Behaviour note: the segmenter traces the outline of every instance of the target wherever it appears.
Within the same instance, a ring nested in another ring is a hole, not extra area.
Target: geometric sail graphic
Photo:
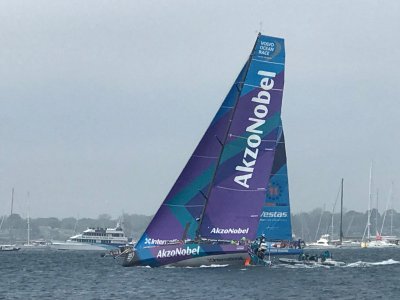
[[[136,248],[174,243],[184,239],[194,239],[198,228],[198,223],[204,207],[206,199],[205,196],[209,190],[210,184],[213,178],[219,156],[221,152],[221,147],[220,140],[222,140],[227,130],[235,102],[239,94],[238,86],[244,81],[245,67],[241,71],[198,145],[181,173],[154,217],[142,236],[136,245]]]

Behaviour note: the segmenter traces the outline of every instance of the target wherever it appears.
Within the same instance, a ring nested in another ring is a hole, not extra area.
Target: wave
[[[400,261],[398,261],[391,259],[387,259],[389,260],[386,260],[378,262],[369,262],[359,261],[352,263],[350,263],[344,267],[365,267],[378,266],[391,265],[396,264],[400,264]]]
[[[210,265],[201,265],[200,268],[217,268],[226,267],[230,265],[228,264],[212,264]]]
[[[297,269],[309,269],[320,268],[324,268],[328,269],[332,267],[330,266],[318,264],[306,265],[308,264],[298,264],[294,265],[286,264],[275,264],[270,267],[272,268],[280,268]]]
[[[212,264],[210,265],[191,266],[165,266],[163,267],[167,269],[180,268],[190,269],[207,268],[221,268],[229,266],[229,264]]]

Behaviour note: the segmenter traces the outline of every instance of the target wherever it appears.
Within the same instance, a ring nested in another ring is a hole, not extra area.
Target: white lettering
[[[267,71],[260,70],[257,74],[263,77],[260,82],[260,86],[263,90],[258,93],[257,97],[253,97],[251,101],[259,104],[254,109],[253,113],[256,118],[251,117],[247,120],[254,122],[246,128],[246,132],[252,133],[247,139],[247,146],[244,152],[243,160],[242,161],[243,165],[236,166],[235,170],[246,173],[234,177],[234,181],[240,185],[248,189],[249,187],[248,180],[252,178],[253,173],[257,158],[258,152],[258,148],[261,143],[261,136],[264,132],[259,128],[265,123],[265,119],[268,114],[268,108],[266,105],[270,104],[271,96],[268,91],[272,89],[274,85],[274,81],[273,79],[276,75],[276,73]],[[254,160],[249,161],[245,159],[249,156]],[[267,44],[262,46],[269,47]],[[253,148],[255,150],[250,150],[249,148]]]
[[[171,250],[164,250],[166,249],[159,250],[156,257],[159,258],[165,258],[178,256],[193,255],[199,255],[200,251],[200,246],[197,246],[197,248],[190,248],[189,246],[185,248],[178,248]]]
[[[257,148],[261,143],[261,139],[259,135],[252,134],[252,135],[248,137],[247,142],[248,146],[252,148]]]
[[[254,113],[256,117],[260,119],[265,118],[268,112],[268,108],[264,105],[260,105],[262,104],[259,105],[258,104],[254,110]],[[264,119],[263,121],[265,122]]]
[[[209,233],[220,234],[248,234],[249,230],[249,228],[244,229],[240,228],[233,228],[223,229],[216,227],[218,228],[212,228],[211,232]]]
[[[284,218],[288,217],[288,213],[286,212],[262,212],[261,217],[266,218]]]
[[[239,184],[246,188],[249,188],[247,181],[248,180],[252,178],[252,170],[251,173],[246,174],[242,175],[235,176],[234,181]],[[240,167],[239,165],[236,169]]]

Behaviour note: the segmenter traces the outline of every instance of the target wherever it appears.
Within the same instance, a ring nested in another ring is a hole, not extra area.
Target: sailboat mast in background
[[[339,236],[340,240],[340,244],[342,244],[343,240],[343,225],[342,227],[343,219],[343,192],[344,184],[344,180],[342,177],[341,182],[341,204],[340,221],[340,231]]]

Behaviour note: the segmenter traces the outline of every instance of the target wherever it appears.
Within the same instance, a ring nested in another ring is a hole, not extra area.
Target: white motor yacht
[[[337,246],[331,242],[329,234],[323,234],[317,242],[307,244],[306,247],[307,248],[320,249],[329,249],[336,248]]]
[[[115,228],[90,228],[86,229],[83,233],[70,237],[67,241],[63,242],[53,241],[50,247],[53,249],[62,250],[103,250],[101,251],[108,250],[117,249],[118,247],[126,245],[128,243],[128,239],[125,234],[119,222]]]

